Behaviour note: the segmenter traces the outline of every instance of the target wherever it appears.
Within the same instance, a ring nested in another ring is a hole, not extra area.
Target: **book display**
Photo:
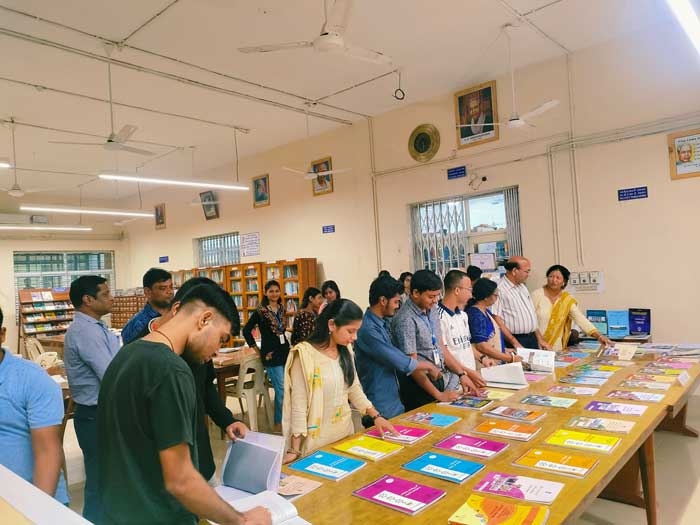
[[[52,336],[64,334],[73,319],[74,307],[70,301],[67,289],[57,289],[44,288],[40,289],[29,289],[19,290],[19,301],[20,337],[33,337],[41,335]]]
[[[353,492],[353,495],[410,515],[416,514],[445,496],[446,492],[438,489],[393,476],[385,475],[374,482]]]
[[[460,484],[464,482],[471,476],[484,468],[483,464],[446,455],[432,452],[427,452],[417,458],[403,465],[404,469]]]
[[[126,294],[122,295],[119,291],[115,292],[112,308],[111,317],[111,327],[119,329],[123,328],[130,319],[145,306],[147,301],[141,290],[141,294]]]

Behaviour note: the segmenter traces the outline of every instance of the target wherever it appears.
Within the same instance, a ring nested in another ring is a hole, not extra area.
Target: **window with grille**
[[[240,262],[240,255],[239,232],[230,233],[200,238],[195,240],[195,251],[197,255],[197,267],[206,267],[236,264]]]
[[[442,276],[452,268],[465,268],[469,263],[468,253],[495,253],[498,263],[502,264],[508,257],[521,254],[521,240],[519,218],[518,191],[516,186],[497,192],[475,196],[462,196],[416,204],[411,209],[413,252],[414,269],[430,269]]]

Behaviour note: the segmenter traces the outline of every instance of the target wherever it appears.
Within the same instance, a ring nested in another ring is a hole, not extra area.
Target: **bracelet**
[[[482,365],[483,363],[484,358],[488,357],[487,356],[486,354],[482,354],[479,358],[479,361]]]
[[[467,375],[466,372],[463,371],[463,372],[457,374],[458,378],[460,378],[466,375]]]
[[[301,455],[301,451],[299,450],[294,449],[290,448],[291,449],[287,449],[286,453],[296,455],[294,456],[300,457]]]

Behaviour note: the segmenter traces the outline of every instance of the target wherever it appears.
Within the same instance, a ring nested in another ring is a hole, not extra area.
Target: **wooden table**
[[[217,383],[217,387],[219,395],[223,403],[226,404],[226,380],[238,376],[241,362],[247,357],[253,355],[257,355],[257,350],[247,346],[242,349],[230,353],[218,354],[213,360]]]

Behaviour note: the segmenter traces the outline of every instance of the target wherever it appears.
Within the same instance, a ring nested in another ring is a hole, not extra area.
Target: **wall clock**
[[[422,124],[415,128],[410,137],[408,143],[409,155],[418,162],[426,162],[432,159],[436,154],[440,145],[440,135],[438,130],[433,124]]]

